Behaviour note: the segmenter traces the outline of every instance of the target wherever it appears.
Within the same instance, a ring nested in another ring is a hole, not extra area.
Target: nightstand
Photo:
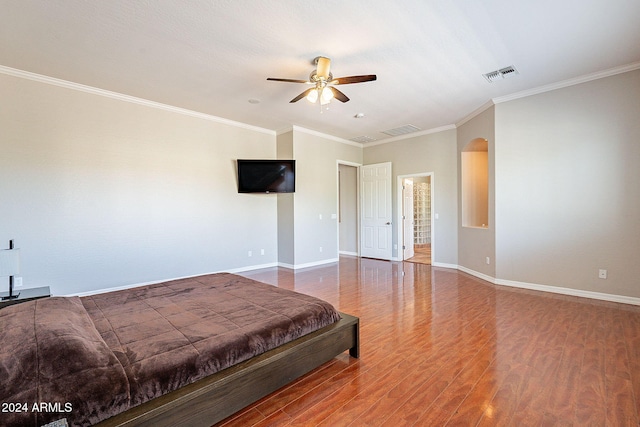
[[[23,289],[19,289],[19,295],[17,298],[4,300],[0,301],[0,309],[7,306],[21,303],[41,298],[51,297],[51,294],[49,286]],[[8,293],[6,292],[0,294],[1,295],[5,295]],[[14,288],[14,294],[16,291]]]

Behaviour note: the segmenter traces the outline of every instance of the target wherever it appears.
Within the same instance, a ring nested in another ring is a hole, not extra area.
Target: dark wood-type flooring
[[[640,394],[640,307],[496,286],[461,272],[422,264],[341,257],[337,264],[295,271],[279,268],[256,270],[242,275],[321,298],[333,303],[339,310],[361,317],[361,359],[354,359],[344,354],[219,424],[226,426],[472,426],[637,426]]]

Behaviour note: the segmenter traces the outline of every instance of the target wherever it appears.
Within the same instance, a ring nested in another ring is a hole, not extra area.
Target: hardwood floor
[[[361,359],[354,359],[344,354],[219,424],[226,426],[360,426],[364,425],[425,426],[638,426],[640,399],[640,307],[496,286],[461,272],[414,263],[397,263],[343,256],[338,264],[295,271],[278,268],[257,270],[243,275],[281,287],[324,298],[340,310],[361,317]]]
[[[414,248],[414,256],[405,260],[405,261],[426,264],[431,264],[431,245],[429,244],[427,245],[416,245]]]

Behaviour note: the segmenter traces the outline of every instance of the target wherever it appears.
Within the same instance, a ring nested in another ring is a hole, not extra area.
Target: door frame
[[[339,219],[340,211],[340,173],[339,175],[340,165],[350,166],[356,168],[356,211],[357,209],[356,218],[356,238],[357,256],[360,257],[360,214],[361,210],[360,201],[360,168],[363,164],[338,159],[336,162],[336,212],[338,216],[336,219],[336,243],[337,245],[336,252],[340,257],[340,223]]]
[[[402,180],[402,202],[401,217],[398,217],[398,221],[402,221],[402,225],[401,229],[403,234],[403,238],[399,250],[402,251],[402,259],[407,259],[412,257],[415,255],[414,250],[414,243],[408,245],[407,242],[408,234],[413,241],[414,231],[414,220],[413,215],[415,203],[414,198],[414,185],[413,178],[406,178]],[[411,226],[411,230],[407,230],[407,222],[410,221]],[[407,202],[409,198],[411,203],[409,209],[407,209]],[[408,192],[407,186],[411,186]],[[410,219],[406,217],[410,215]]]
[[[431,241],[431,261],[433,265],[436,252],[435,241],[434,207],[435,203],[435,176],[434,172],[424,172],[420,173],[417,173],[401,175],[397,176],[397,188],[396,192],[397,198],[396,208],[397,206],[396,217],[398,218],[397,225],[398,246],[397,253],[397,261],[404,261],[404,252],[401,247],[405,244],[404,239],[404,234],[402,217],[403,205],[404,202],[402,188],[404,179],[420,177],[430,177],[430,194],[431,208],[430,219]]]

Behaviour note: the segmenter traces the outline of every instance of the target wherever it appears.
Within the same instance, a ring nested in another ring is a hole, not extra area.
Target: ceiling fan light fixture
[[[319,102],[322,107],[329,104],[334,98],[343,103],[348,102],[349,98],[340,90],[332,86],[335,85],[342,85],[374,81],[378,78],[374,74],[367,75],[347,76],[334,79],[330,69],[330,59],[325,57],[316,57],[313,62],[316,66],[316,70],[312,70],[308,80],[304,80],[284,78],[267,78],[267,80],[273,81],[297,83],[303,83],[313,86],[292,99],[289,103],[294,103],[304,98],[313,103]]]
[[[314,103],[317,101],[318,97],[318,90],[313,90],[311,91],[310,91],[306,97],[306,98],[309,102]]]
[[[322,91],[320,98],[321,105],[323,105],[327,104],[334,98],[334,94],[330,87],[325,87],[321,89]],[[317,90],[320,91],[320,89]]]

